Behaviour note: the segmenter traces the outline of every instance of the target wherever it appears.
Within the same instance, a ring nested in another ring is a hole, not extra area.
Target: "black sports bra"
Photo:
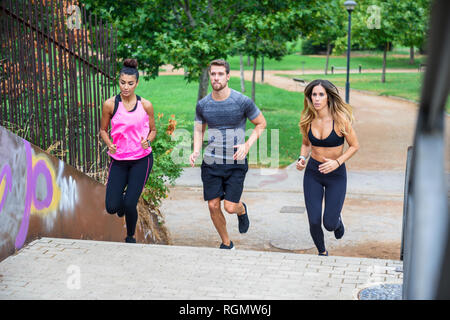
[[[342,145],[344,142],[344,137],[342,136],[343,137],[338,136],[334,129],[334,119],[333,122],[333,128],[330,134],[327,138],[323,139],[317,139],[312,133],[311,128],[311,124],[308,133],[308,137],[310,141],[313,146],[324,147],[334,147]]]
[[[119,104],[119,103],[121,100],[122,102],[121,97],[119,93],[115,98],[115,104],[112,116],[111,118],[114,117],[114,116],[117,111]],[[140,96],[136,95],[137,100],[135,105],[133,109],[128,112],[134,112],[132,111],[136,110],[138,102],[141,98]]]

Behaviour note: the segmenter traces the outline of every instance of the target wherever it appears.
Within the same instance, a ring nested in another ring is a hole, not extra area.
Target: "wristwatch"
[[[299,162],[301,159],[302,159],[306,161],[306,158],[304,156],[300,155],[298,159]]]

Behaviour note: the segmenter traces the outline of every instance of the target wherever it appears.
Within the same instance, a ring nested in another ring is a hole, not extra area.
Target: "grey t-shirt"
[[[201,124],[207,123],[208,127],[208,144],[204,153],[204,159],[205,163],[210,164],[215,163],[219,164],[228,163],[233,163],[233,156],[235,152],[233,146],[245,143],[245,131],[247,118],[251,120],[255,119],[260,113],[259,109],[251,99],[239,92],[230,88],[230,94],[228,98],[222,101],[217,101],[213,99],[211,93],[198,102],[196,108],[195,122]]]

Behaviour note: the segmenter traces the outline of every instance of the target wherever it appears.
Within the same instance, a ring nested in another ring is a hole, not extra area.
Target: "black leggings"
[[[134,237],[138,217],[137,208],[137,203],[152,169],[153,163],[153,153],[150,153],[149,155],[137,160],[124,160],[120,161],[111,158],[108,180],[106,188],[106,197],[105,201],[106,207],[106,211],[112,215],[120,211],[124,213],[126,222],[127,232],[127,236]],[[126,186],[126,191],[124,192]]]
[[[306,167],[303,182],[304,197],[309,221],[311,236],[319,252],[325,252],[324,235],[321,225],[322,215],[322,203],[324,195],[325,197],[325,207],[323,217],[323,224],[327,231],[334,231],[340,227],[341,216],[341,212],[345,198],[347,181],[345,164],[343,164],[335,170],[327,174],[322,173],[317,169],[321,162],[310,158]]]

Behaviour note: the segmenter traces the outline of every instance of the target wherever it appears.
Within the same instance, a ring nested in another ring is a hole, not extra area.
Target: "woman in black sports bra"
[[[323,214],[323,224],[327,231],[334,231],[336,239],[340,239],[344,234],[344,226],[341,216],[342,207],[345,199],[347,178],[345,163],[359,148],[358,140],[355,132],[352,127],[353,117],[351,106],[345,103],[339,95],[338,90],[330,81],[318,79],[309,83],[304,90],[304,107],[299,125],[303,137],[300,155],[296,165],[297,169],[301,171],[306,167],[303,184],[305,202],[310,228],[311,235],[320,255],[328,255],[325,245],[322,227],[322,202],[325,197],[325,206]],[[344,140],[347,141],[349,147],[344,151]],[[306,160],[310,154],[310,159],[306,165]]]

